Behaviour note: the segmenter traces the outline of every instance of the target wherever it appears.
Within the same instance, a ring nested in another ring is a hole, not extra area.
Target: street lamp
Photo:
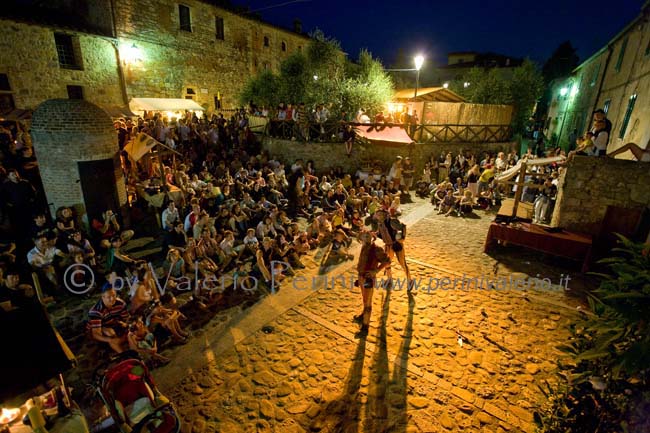
[[[417,55],[414,59],[416,74],[416,84],[415,89],[414,102],[416,102],[418,89],[419,85],[419,78],[420,70],[424,62],[424,57],[421,55]]]

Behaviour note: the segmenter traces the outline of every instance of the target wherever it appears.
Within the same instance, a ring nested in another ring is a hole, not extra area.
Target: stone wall
[[[110,40],[97,36],[67,30],[59,32],[71,35],[77,41],[82,60],[83,70],[67,69],[60,67],[54,38],[55,30],[47,27],[0,19],[0,26],[3,30],[0,40],[0,73],[7,74],[16,107],[24,109],[35,109],[37,105],[47,99],[68,98],[67,85],[82,86],[85,99],[94,103],[104,105],[119,105],[124,103],[119,82],[115,48]]]
[[[582,232],[597,235],[600,231],[608,206],[642,209],[650,205],[650,164],[630,161],[582,156],[576,156],[560,177],[559,183],[560,187],[551,225],[562,227],[571,231]]]
[[[171,0],[116,0],[115,7],[117,33],[121,49],[135,46],[139,52],[140,60],[124,64],[128,93],[132,97],[186,97],[188,87],[194,92],[192,98],[211,112],[214,108],[214,99],[218,94],[222,99],[222,107],[228,108],[237,106],[239,93],[249,78],[265,68],[277,70],[281,61],[291,53],[307,45],[307,37],[257,21],[248,19],[197,0],[188,0],[181,3],[190,8],[191,32],[180,29],[179,12],[179,3]],[[224,40],[216,39],[215,17],[222,17],[224,26]],[[264,46],[265,35],[269,41],[269,46]],[[286,45],[283,52],[282,41]]]
[[[479,154],[485,151],[492,153],[511,150],[516,143],[465,143],[443,144],[419,144],[399,146],[388,146],[377,144],[363,145],[355,143],[351,157],[347,157],[344,143],[305,143],[297,141],[282,140],[268,137],[264,140],[263,148],[269,152],[271,156],[275,156],[283,161],[293,163],[296,159],[313,160],[318,172],[326,172],[332,167],[341,166],[347,172],[355,173],[367,160],[381,160],[387,172],[397,155],[404,157],[409,156],[415,164],[417,174],[421,173],[425,163],[432,155],[439,156],[442,151],[457,154],[462,150]]]

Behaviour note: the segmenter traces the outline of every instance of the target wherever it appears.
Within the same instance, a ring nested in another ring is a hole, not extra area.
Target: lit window
[[[80,58],[77,54],[75,38],[71,35],[59,33],[55,33],[54,36],[60,67],[68,69],[82,69]]]
[[[630,97],[630,98],[628,102],[628,106],[623,120],[619,135],[619,138],[623,139],[625,135],[627,127],[629,123],[635,104],[637,97],[636,93]]]
[[[179,16],[180,30],[186,31],[188,32],[192,32],[191,20],[190,9],[188,6],[183,5],[179,5]]]

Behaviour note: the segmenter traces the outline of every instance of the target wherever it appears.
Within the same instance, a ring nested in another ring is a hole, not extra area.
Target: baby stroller
[[[128,351],[98,368],[94,374],[94,388],[118,427],[121,433],[180,433],[181,422],[169,400],[158,391],[145,363],[139,359],[137,353]]]

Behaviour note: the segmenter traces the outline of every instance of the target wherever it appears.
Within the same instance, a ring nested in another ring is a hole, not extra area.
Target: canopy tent
[[[189,99],[175,98],[132,98],[129,104],[130,109],[133,111],[172,111],[170,112],[187,110],[200,111],[206,111],[203,107],[193,100]]]
[[[125,118],[131,118],[138,117],[131,111],[130,107],[122,105],[102,105],[101,107],[108,113],[110,117],[114,119]]]
[[[378,142],[383,142],[392,145],[412,144],[415,141],[409,136],[404,128],[396,126],[392,127],[361,126],[360,126],[355,127],[356,135],[361,138]]]
[[[455,102],[466,102],[466,99],[452,91],[443,87],[430,87],[426,88],[418,88],[416,102],[428,102],[432,101]],[[404,89],[394,92],[393,99],[397,102],[412,102],[415,95],[415,91],[414,87],[409,89]]]

